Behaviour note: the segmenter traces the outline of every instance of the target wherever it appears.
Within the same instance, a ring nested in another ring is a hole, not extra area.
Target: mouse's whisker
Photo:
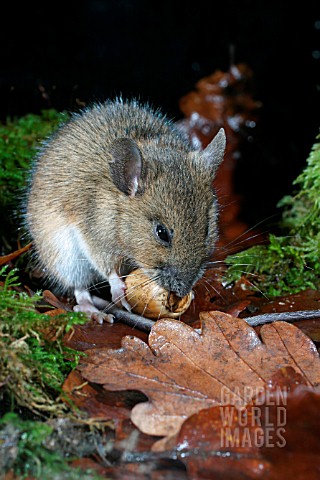
[[[252,266],[255,264],[253,263],[239,263],[231,265],[235,267],[242,266]]]
[[[246,275],[246,276],[251,275],[253,277],[254,277],[258,278],[259,276],[258,274],[251,272],[243,270],[238,269],[239,273]],[[239,266],[243,266],[243,264],[237,264],[234,266],[238,267]]]
[[[155,298],[155,293],[150,299],[146,301],[145,305],[141,314],[141,316],[144,316],[147,309],[151,301]]]
[[[162,313],[164,309],[164,305],[162,303],[160,310],[158,314],[157,319],[158,321],[161,317]]]
[[[269,300],[269,297],[261,290],[253,283],[251,282],[247,279],[246,280],[247,282],[264,297],[268,300]]]
[[[203,281],[203,285],[207,290],[209,294],[210,295],[211,295],[210,291],[206,286],[205,284],[207,284],[209,288],[213,291],[212,294],[216,294],[218,296],[223,300],[225,300],[225,298],[223,294],[213,285],[205,278],[202,278],[200,282],[198,283],[201,285]]]
[[[154,278],[149,278],[146,280],[142,280],[141,282],[134,285],[130,288],[126,290],[125,294],[127,295],[139,288],[141,287],[145,287],[149,285],[149,284],[154,282],[155,280],[159,278],[159,276],[158,276]]]
[[[211,260],[213,261],[209,261],[204,264],[206,265],[212,265],[223,264],[226,262],[223,260]]]
[[[157,292],[154,292],[153,294],[146,304],[143,311],[142,316],[144,315],[146,309],[150,303],[151,301],[155,300],[156,296],[157,296]],[[159,312],[157,318],[157,320],[159,320],[163,311],[164,307],[164,305],[162,304]]]
[[[264,223],[277,216],[278,215],[274,214],[262,220],[251,227],[247,229],[240,234],[229,242],[229,243],[224,246],[227,247],[235,243],[240,239],[246,235],[250,232],[254,230],[261,225],[265,224]],[[253,235],[250,239],[260,235],[263,235],[269,232],[267,231],[263,231],[265,232],[261,232],[256,235]],[[246,241],[246,239],[242,240],[245,241]]]
[[[135,273],[131,272],[129,273],[124,275],[118,276],[120,279],[125,279],[130,276],[130,277],[137,276],[141,276],[141,271],[140,271]]]
[[[91,285],[86,289],[89,291],[96,290],[98,286],[99,287],[105,286],[109,284],[108,280],[105,280],[98,282]]]
[[[251,241],[256,238],[260,237],[264,235],[269,232],[260,232],[245,238],[241,240],[236,242],[237,243],[231,242],[227,245],[226,244],[224,248],[227,252],[230,248],[231,251],[230,247],[234,248]]]
[[[146,286],[153,282],[160,277],[159,276],[159,275],[151,279],[146,280],[148,281],[142,282],[138,285],[137,285],[130,289],[129,290],[129,298],[128,295],[128,291],[126,292],[126,296],[130,303],[130,299],[134,297],[134,295],[130,295],[133,292],[138,288],[141,286],[145,287]],[[141,315],[143,316],[150,302],[156,297],[157,293],[158,292],[154,292],[154,293],[148,301],[147,301],[143,311]],[[139,300],[138,300],[132,308],[136,308],[135,307],[139,302]]]
[[[205,289],[206,289],[209,294],[210,294],[210,291],[207,285],[206,284],[210,283],[206,281],[207,280],[203,278],[202,281],[203,279],[203,285]]]

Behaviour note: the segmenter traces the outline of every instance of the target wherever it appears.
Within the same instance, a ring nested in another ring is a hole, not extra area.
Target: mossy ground
[[[41,297],[39,293],[30,298],[25,292],[17,292],[15,288],[20,286],[14,269],[7,274],[4,266],[0,271],[0,277],[5,277],[0,289],[0,385],[4,385],[0,393],[4,394],[10,397],[12,405],[23,406],[36,413],[42,412],[59,414],[66,410],[66,405],[60,400],[61,386],[66,376],[77,364],[80,353],[67,348],[63,344],[63,335],[71,329],[74,323],[83,323],[87,320],[82,315],[74,313],[61,315],[52,318],[45,314],[37,313],[35,306]],[[48,339],[54,337],[54,342]]]
[[[0,471],[4,472],[11,469],[21,478],[28,476],[41,479],[50,478],[79,478],[66,462],[62,453],[54,453],[44,443],[54,431],[46,422],[51,418],[70,418],[70,409],[63,400],[62,385],[69,372],[77,365],[80,353],[65,347],[63,343],[63,336],[77,323],[83,323],[88,320],[80,314],[67,314],[54,317],[38,313],[35,307],[41,297],[39,293],[31,297],[21,290],[15,269],[7,273],[7,268],[3,267],[0,271],[1,284],[0,289],[0,438]],[[95,478],[90,474],[83,478]],[[19,412],[19,416],[13,412]]]
[[[230,256],[226,260],[228,267],[226,274],[227,283],[239,279],[245,270],[245,274],[255,286],[269,296],[277,296],[288,293],[296,293],[308,288],[320,289],[320,143],[316,142],[314,145],[308,158],[306,167],[294,182],[297,189],[293,195],[284,197],[279,203],[279,207],[283,208],[282,221],[280,226],[283,232],[283,236],[269,235],[269,244],[261,246],[255,246],[249,249]]]
[[[102,477],[96,475],[94,471],[76,468],[72,468],[58,449],[56,444],[52,445],[54,436],[54,428],[47,423],[38,421],[26,420],[22,420],[17,414],[11,413],[6,413],[0,420],[0,479],[4,478],[5,471],[13,471],[16,478],[20,479],[27,478],[46,480],[77,480],[80,478],[86,480],[98,480]],[[87,440],[88,436],[83,435]],[[69,456],[69,460],[73,459]]]
[[[53,419],[59,419],[66,423],[75,416],[63,400],[62,385],[67,375],[77,364],[81,353],[65,347],[63,341],[64,334],[71,330],[74,324],[84,323],[88,320],[82,314],[68,313],[52,317],[39,313],[37,306],[42,300],[40,292],[30,297],[20,284],[20,280],[23,276],[23,260],[15,263],[21,265],[21,270],[4,267],[0,268],[0,465],[0,478],[9,470],[13,471],[18,478],[55,479],[98,478],[94,473],[81,471],[69,467],[68,462],[71,458],[63,451],[57,452],[47,447],[56,433],[56,429],[48,424]],[[16,248],[21,220],[21,203],[28,181],[28,173],[40,141],[47,138],[58,126],[68,118],[67,114],[48,109],[40,115],[30,114],[16,120],[8,119],[5,125],[0,125],[0,209],[3,215],[0,224],[1,253],[8,253]],[[83,429],[86,430],[85,421],[81,419]]]
[[[2,245],[2,254],[14,249],[16,244],[18,233],[18,225],[20,224],[22,200],[27,183],[28,175],[32,159],[36,153],[40,141],[47,138],[58,126],[61,123],[67,119],[68,115],[64,112],[60,113],[53,109],[43,111],[41,115],[29,114],[23,117],[16,119],[8,119],[6,124],[0,124],[0,207],[2,215],[0,226],[0,242]]]
[[[73,324],[87,321],[79,314],[68,314],[51,318],[38,312],[35,307],[41,297],[39,293],[31,298],[19,286],[18,272],[2,269],[0,273],[2,277],[0,287],[0,398],[0,446],[4,455],[0,459],[0,466],[3,471],[11,469],[22,478],[26,476],[44,479],[79,478],[79,474],[69,468],[62,453],[57,454],[47,449],[45,442],[52,433],[52,428],[44,421],[49,418],[68,418],[68,409],[62,398],[61,386],[67,375],[77,363],[80,353],[65,348],[62,341],[64,333],[73,328]],[[231,282],[243,275],[243,264],[252,283],[269,295],[292,293],[308,288],[320,288],[320,144],[316,143],[308,159],[306,168],[296,180],[297,192],[283,199],[280,205],[283,209],[283,236],[270,235],[269,244],[262,246],[256,246],[227,258],[228,267],[226,274],[227,281]],[[2,253],[8,253],[17,242],[21,199],[27,183],[27,173],[39,141],[47,137],[67,118],[66,114],[50,110],[38,115],[29,115],[0,126],[0,207],[3,213],[0,231],[2,242]],[[14,412],[26,411],[36,416],[37,420],[19,417]],[[14,451],[5,449],[7,440],[13,438]],[[81,472],[81,478],[95,478],[93,474]]]

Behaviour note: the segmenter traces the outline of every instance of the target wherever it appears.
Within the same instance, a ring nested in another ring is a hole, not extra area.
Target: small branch
[[[314,319],[320,319],[320,310],[307,310],[305,311],[279,312],[277,313],[269,313],[243,318],[249,325],[253,327],[262,325],[268,323],[279,321],[293,322],[301,320]]]
[[[320,310],[306,310],[304,311],[281,312],[275,313],[269,313],[251,316],[249,317],[243,318],[250,326],[254,327],[278,321],[295,322],[295,321],[311,319],[320,319]],[[112,313],[117,321],[123,322],[128,325],[139,329],[148,333],[150,332],[152,327],[155,323],[155,321],[149,319],[133,313],[126,311],[114,306],[108,302],[105,308],[106,311]]]
[[[139,329],[148,333],[150,332],[152,327],[155,323],[155,321],[149,319],[133,313],[121,309],[113,305],[109,302],[106,303],[105,311],[114,315],[115,319],[128,325]]]

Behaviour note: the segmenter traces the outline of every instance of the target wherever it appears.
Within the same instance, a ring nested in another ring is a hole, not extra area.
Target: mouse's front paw
[[[131,311],[131,307],[129,303],[127,302],[125,294],[126,289],[124,285],[124,288],[122,288],[122,287],[116,290],[111,292],[112,296],[112,302],[117,306],[121,308],[122,307],[128,311],[130,312]]]
[[[112,324],[114,323],[114,319],[115,319],[114,315],[99,311],[100,312],[93,312],[91,315],[91,319],[97,323],[99,324],[103,324],[105,322]]]
[[[130,305],[127,301],[125,297],[124,296],[121,300],[121,304],[123,307],[124,308],[128,311],[130,312],[131,311],[131,307]]]
[[[131,311],[131,307],[127,301],[126,298],[126,287],[125,282],[121,280],[121,279],[115,271],[112,271],[108,279],[110,285],[112,298],[112,301],[116,306],[125,308],[127,311]]]
[[[84,290],[75,290],[75,295],[77,303],[72,309],[76,312],[82,312],[86,314],[88,318],[102,325],[105,322],[114,323],[114,317],[112,314],[104,312],[98,309],[93,303],[92,298],[88,291]]]
[[[103,324],[105,322],[110,323],[114,323],[114,316],[111,314],[106,313],[97,309],[97,308],[90,304],[78,304],[73,307],[74,312],[81,312],[86,314],[88,318],[94,321],[99,324]]]

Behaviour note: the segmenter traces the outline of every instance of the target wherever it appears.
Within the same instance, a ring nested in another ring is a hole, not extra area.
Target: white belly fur
[[[63,282],[67,286],[78,288],[84,288],[89,287],[98,276],[97,268],[92,262],[89,248],[78,228],[73,223],[59,228],[51,236],[51,240],[53,245],[53,249],[56,253],[56,257],[54,260],[54,264],[57,275]]]

